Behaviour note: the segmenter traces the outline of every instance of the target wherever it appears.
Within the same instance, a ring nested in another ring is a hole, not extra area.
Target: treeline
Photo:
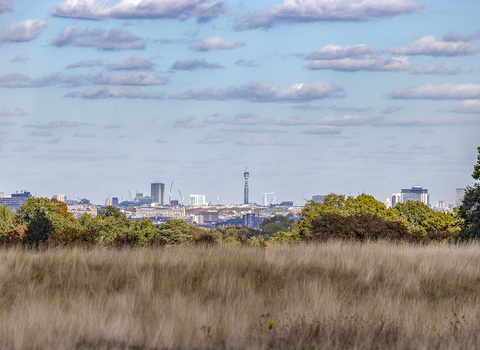
[[[129,220],[121,211],[112,206],[108,206],[104,209],[100,209],[95,217],[85,214],[77,220],[68,212],[66,204],[55,199],[41,198],[30,198],[15,212],[10,210],[5,206],[0,206],[0,246],[12,246],[21,245],[29,247],[78,246],[100,246],[123,247],[146,246],[171,246],[189,244],[211,244],[224,243],[234,245],[263,245],[273,234],[271,224],[269,234],[252,228],[240,227],[220,227],[216,229],[209,230],[188,224],[184,220],[176,219],[170,219],[156,227],[150,219],[138,219],[134,221]],[[284,223],[286,219],[290,225],[294,220],[279,217],[278,221]],[[274,223],[275,227],[288,230],[289,225],[278,225]]]
[[[276,236],[276,241],[324,241],[332,239],[363,241],[387,240],[418,243],[443,242],[452,242],[458,239],[461,231],[460,222],[457,215],[450,213],[437,212],[421,202],[415,201],[409,201],[405,203],[399,203],[393,208],[388,208],[383,204],[370,195],[364,194],[355,197],[333,194],[326,195],[325,201],[321,204],[309,201],[302,210],[298,224],[289,232],[279,232]]]
[[[155,226],[150,219],[130,220],[121,212],[111,205],[99,210],[96,218],[86,213],[77,220],[68,212],[65,204],[54,199],[42,198],[31,198],[14,213],[4,206],[0,206],[0,245],[7,246],[23,245],[30,247],[73,246],[100,246],[123,247],[146,246],[169,246],[189,244],[215,244],[267,246],[276,243],[289,243],[305,241],[324,241],[332,239],[363,241],[372,241],[383,239],[407,242],[427,243],[434,242],[453,242],[461,237],[461,221],[458,216],[451,213],[436,212],[420,202],[410,201],[390,209],[370,195],[363,194],[356,197],[346,197],[344,195],[328,194],[322,204],[309,201],[302,210],[298,224],[288,217],[278,216],[264,220],[259,229],[229,226],[209,230],[188,224],[183,220],[168,219],[166,223]]]

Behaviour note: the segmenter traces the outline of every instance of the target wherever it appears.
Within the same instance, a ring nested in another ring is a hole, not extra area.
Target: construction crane
[[[267,195],[274,194],[276,193],[273,192],[269,192],[265,193],[261,193],[264,197],[263,205],[266,206],[267,206]]]
[[[181,203],[183,207],[184,199],[184,198],[181,193],[180,189],[177,191],[179,191],[181,202]]]
[[[171,193],[173,186],[174,181],[172,181],[170,189],[168,193],[169,199],[169,205],[171,205]]]
[[[218,204],[221,205],[222,205],[220,200],[218,196],[218,194],[216,197],[218,201]]]
[[[270,206],[275,202],[276,198],[276,196],[269,202],[269,206]]]

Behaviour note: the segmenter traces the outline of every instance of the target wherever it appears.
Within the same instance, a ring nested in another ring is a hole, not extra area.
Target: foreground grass
[[[198,247],[175,249],[90,250],[54,249],[39,252],[13,249],[0,251],[0,349],[308,349],[480,349],[480,246],[400,246],[385,244],[343,244],[334,242],[319,245],[302,245],[293,247],[253,248]]]

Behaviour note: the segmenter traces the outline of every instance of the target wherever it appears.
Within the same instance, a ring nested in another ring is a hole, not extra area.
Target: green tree
[[[188,243],[194,239],[193,235],[188,224],[184,220],[178,219],[168,219],[166,222],[158,226],[156,236],[150,240],[150,244],[167,245],[179,245]]]
[[[121,237],[129,234],[131,222],[123,213],[113,206],[108,206],[104,209],[100,209],[97,213],[97,217],[92,217],[91,215],[87,214],[82,215],[79,220],[82,230],[89,232],[98,232],[98,241],[100,245],[114,244],[118,244],[122,240]]]
[[[15,224],[15,218],[11,210],[5,205],[0,205],[0,235],[8,232],[14,229],[16,225]]]
[[[461,221],[461,227],[460,238],[464,240],[475,239],[480,239],[480,184],[476,182],[467,187],[462,203],[458,209],[458,216]],[[478,147],[477,163],[474,166],[472,176],[474,180],[480,180],[480,147]]]
[[[292,225],[294,224],[294,220],[289,218],[285,216],[275,216],[271,218],[265,220],[260,224],[260,228],[264,234],[268,236],[272,236],[281,231],[288,232],[292,230]]]
[[[68,211],[65,203],[57,201],[56,199],[40,198],[31,197],[27,199],[26,203],[19,207],[15,213],[15,222],[17,226],[27,226],[27,230],[23,240],[26,244],[37,247],[47,241],[47,239],[53,236],[57,230],[65,230],[63,229],[78,227],[78,223]]]

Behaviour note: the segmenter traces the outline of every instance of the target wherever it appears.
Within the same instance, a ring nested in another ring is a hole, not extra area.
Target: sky
[[[88,198],[100,205],[109,197],[127,198],[129,192],[150,194],[150,182],[163,181],[168,190],[173,180],[172,199],[187,198],[191,194],[205,194],[207,202],[243,203],[243,171],[249,167],[250,201],[261,204],[264,192],[274,192],[275,202],[292,201],[300,206],[314,195],[333,193],[349,195],[370,194],[381,201],[404,188],[422,186],[429,189],[431,203],[441,200],[454,204],[456,188],[469,185],[480,139],[480,1],[463,0],[283,0],[81,0],[53,1],[0,0],[0,190],[8,194],[23,190],[48,198],[62,191],[69,198]]]

